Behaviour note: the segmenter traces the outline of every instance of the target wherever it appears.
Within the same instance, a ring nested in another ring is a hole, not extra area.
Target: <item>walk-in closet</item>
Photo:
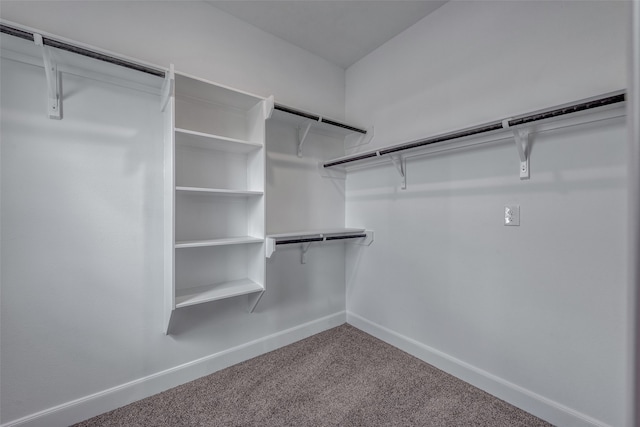
[[[490,425],[636,427],[640,423],[638,365],[639,196],[640,6],[637,1],[151,1],[1,1],[0,12],[0,426],[222,425]]]

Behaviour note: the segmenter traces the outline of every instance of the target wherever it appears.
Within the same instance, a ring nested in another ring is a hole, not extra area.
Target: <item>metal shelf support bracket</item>
[[[174,66],[173,64],[170,64],[170,70],[166,73],[164,82],[161,91],[161,101],[160,103],[161,111],[164,112],[171,96],[174,96],[175,75]]]
[[[263,290],[258,292],[254,293],[248,295],[248,303],[249,313],[253,313],[257,305],[265,292],[265,290]]]
[[[406,159],[401,156],[397,155],[398,156],[388,156],[396,168],[401,178],[401,189],[405,190],[407,188],[406,173]]]
[[[530,155],[530,145],[529,141],[530,129],[524,128],[511,128],[513,132],[516,146],[520,160],[519,171],[521,180],[526,180],[530,179],[530,163],[529,159]],[[505,130],[510,128],[509,122],[513,119],[506,119],[502,121],[502,126]]]
[[[530,147],[529,140],[529,135],[530,133],[528,129],[513,129],[514,137],[520,160],[520,180],[526,180],[530,178],[530,160],[529,151]]]
[[[60,74],[58,71],[56,62],[52,59],[49,47],[44,45],[42,36],[34,32],[33,36],[35,44],[41,47],[48,90],[47,96],[48,98],[47,102],[48,118],[59,120],[62,118],[61,113],[61,100],[60,89],[61,85],[60,78]]]
[[[306,138],[307,138],[309,131],[311,127],[312,123],[308,123],[304,128],[300,127],[298,129],[298,142],[299,140],[298,146],[297,155],[300,159],[302,156],[302,148]]]
[[[263,105],[263,114],[266,120],[271,118],[274,109],[275,103],[274,96],[272,95],[270,96],[264,100]]]
[[[301,244],[301,264],[306,264],[307,260],[307,252],[311,244],[311,242],[307,242],[309,243],[305,243]]]

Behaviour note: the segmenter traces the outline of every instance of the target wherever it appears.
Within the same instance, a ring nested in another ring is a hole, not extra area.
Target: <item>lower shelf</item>
[[[249,236],[243,236],[239,237],[235,237],[212,239],[204,240],[182,241],[177,241],[175,244],[175,249],[196,247],[221,246],[234,245],[240,244],[262,243],[265,239]]]
[[[179,308],[202,303],[217,300],[263,291],[264,287],[257,283],[249,279],[243,279],[182,290],[176,290],[175,303],[176,308]]]

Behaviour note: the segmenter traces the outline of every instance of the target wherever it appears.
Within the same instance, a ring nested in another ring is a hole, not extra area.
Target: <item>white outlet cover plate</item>
[[[520,205],[508,205],[504,207],[504,226],[520,226]]]

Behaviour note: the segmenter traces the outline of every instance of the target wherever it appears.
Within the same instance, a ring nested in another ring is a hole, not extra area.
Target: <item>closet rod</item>
[[[318,122],[338,127],[362,134],[366,134],[368,131],[358,128],[339,122],[332,120],[316,115],[309,113],[276,103],[274,106],[274,109],[309,119]]]
[[[156,76],[165,78],[165,71],[119,58],[108,55],[64,42],[47,37],[43,37],[43,45],[52,47],[95,59]],[[34,37],[33,33],[15,28],[4,24],[0,24],[0,32],[34,42]]]
[[[307,238],[284,240],[276,241],[275,244],[277,245],[288,244],[303,243],[316,242],[336,240],[350,239],[359,238],[363,238],[368,235],[361,233],[359,234],[345,235],[337,236],[319,237]]]
[[[399,152],[451,140],[487,133],[556,117],[593,109],[623,102],[625,101],[625,93],[617,93],[604,96],[587,101],[579,102],[527,115],[494,122],[463,130],[402,144],[371,152],[366,152],[324,163],[322,167],[327,168],[345,164],[361,160]]]
[[[358,238],[362,238],[367,237],[367,235],[363,233],[361,234],[348,235],[340,236],[330,236],[325,238],[326,241],[337,240],[349,239]]]

